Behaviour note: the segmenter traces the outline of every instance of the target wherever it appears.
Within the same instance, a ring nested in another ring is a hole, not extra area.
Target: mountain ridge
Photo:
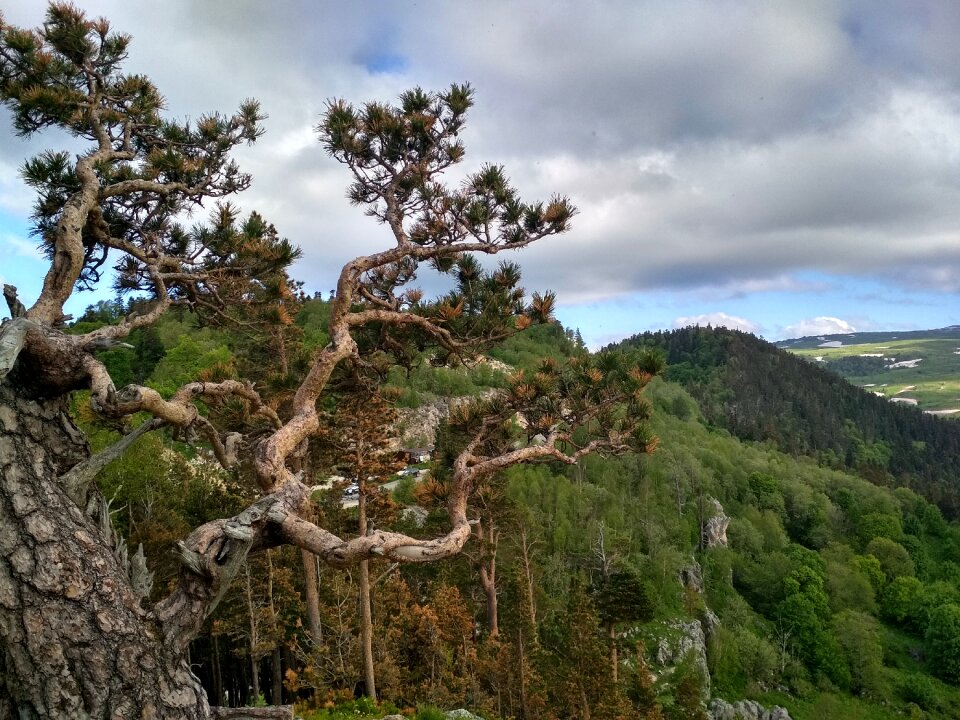
[[[850,469],[879,485],[906,485],[931,499],[950,517],[960,518],[960,423],[925,414],[918,408],[888,401],[793,353],[748,333],[724,328],[689,327],[677,330],[643,333],[621,342],[616,347],[654,346],[665,352],[667,364],[666,378],[684,386],[696,399],[707,422],[745,440],[774,443],[780,450],[796,456],[809,455],[825,466]]]

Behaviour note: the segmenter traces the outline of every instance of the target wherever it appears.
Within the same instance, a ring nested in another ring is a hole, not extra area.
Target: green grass
[[[760,695],[753,699],[768,707],[778,705],[787,708],[793,720],[825,720],[829,719],[858,720],[902,720],[911,716],[904,705],[883,706],[854,697],[832,693],[819,693],[803,699],[797,699],[781,693],[772,692]]]
[[[843,339],[844,345],[837,348],[813,348],[789,349],[794,353],[812,360],[820,356],[827,363],[841,359],[879,353],[898,362],[906,360],[921,359],[915,368],[908,367],[884,369],[866,374],[842,373],[851,382],[873,392],[881,393],[888,398],[896,397],[914,399],[922,410],[943,410],[960,408],[960,348],[960,332],[957,337],[890,339],[859,343],[856,337]]]

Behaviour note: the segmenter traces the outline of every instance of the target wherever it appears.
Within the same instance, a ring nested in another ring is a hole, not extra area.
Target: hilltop
[[[697,400],[708,422],[746,440],[773,442],[777,448],[796,456],[810,455],[826,466],[850,469],[877,483],[905,485],[916,489],[938,504],[950,517],[960,517],[960,424],[923,413],[917,406],[890,402],[848,382],[818,362],[812,362],[747,333],[721,328],[692,327],[668,332],[646,333],[624,341],[622,347],[650,345],[663,349],[668,365],[666,378],[682,384]],[[919,367],[901,370],[925,374],[943,366],[943,351],[936,354],[929,349],[936,343],[957,346],[944,330],[944,337],[919,336],[908,340],[915,347],[926,344]],[[843,342],[827,337],[806,342]],[[879,343],[894,343],[889,334]],[[840,335],[849,342],[861,338]],[[828,350],[816,349],[817,357]]]

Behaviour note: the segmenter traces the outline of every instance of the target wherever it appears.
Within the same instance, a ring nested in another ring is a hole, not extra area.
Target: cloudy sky
[[[415,84],[431,90],[469,80],[477,97],[465,137],[468,171],[487,161],[503,164],[526,200],[566,193],[580,209],[571,231],[521,253],[526,288],[557,291],[560,319],[596,346],[643,330],[709,323],[739,327],[773,339],[852,330],[917,329],[960,324],[960,42],[960,2],[923,0],[826,2],[785,0],[470,1],[164,0],[76,1],[134,38],[127,70],[150,75],[167,98],[169,113],[181,117],[234,109],[245,97],[258,97],[268,115],[265,138],[240,154],[255,183],[238,204],[262,212],[305,253],[294,274],[312,291],[328,292],[342,263],[389,241],[383,229],[347,203],[344,193],[349,180],[342,166],[326,157],[312,130],[328,98],[389,100]],[[0,112],[0,277],[19,286],[25,302],[35,299],[43,269],[28,233],[30,196],[17,177],[19,163],[42,148],[62,146],[62,137],[14,138],[5,111]],[[7,22],[35,27],[43,18],[39,0],[4,2]]]

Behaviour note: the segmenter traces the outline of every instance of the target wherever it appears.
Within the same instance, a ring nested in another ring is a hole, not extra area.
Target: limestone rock
[[[690,658],[702,682],[702,695],[708,698],[710,694],[710,676],[706,650],[706,640],[701,622],[696,620],[688,621],[677,619],[668,623],[657,645],[656,661],[663,669],[663,675],[672,674],[677,665]]]
[[[445,400],[440,400],[415,408],[397,408],[398,417],[392,433],[395,438],[395,444],[398,449],[405,443],[413,443],[430,445],[434,443],[437,429],[442,421],[449,415],[449,403]]]
[[[403,508],[400,512],[400,516],[405,520],[411,521],[418,527],[423,527],[426,523],[429,513],[426,509],[417,505],[414,505]]]
[[[708,713],[711,720],[792,720],[786,708],[776,706],[768,709],[753,700],[742,700],[730,703],[721,699],[714,699],[709,703]]]
[[[414,444],[427,446],[435,444],[436,434],[438,427],[449,415],[451,410],[465,402],[469,402],[479,398],[488,398],[494,396],[501,391],[494,389],[483,391],[479,396],[469,396],[438,399],[415,408],[397,408],[397,419],[391,432],[394,448],[398,450],[401,446]]]
[[[726,534],[731,518],[725,514],[723,507],[716,499],[713,500],[714,512],[703,528],[701,543],[702,547],[706,548],[721,547],[728,547],[728,540]]]
[[[463,708],[446,712],[445,715],[449,720],[484,720],[479,716],[474,714]]]
[[[721,624],[719,617],[710,609],[706,608],[701,619],[701,623],[705,636],[709,639]]]
[[[702,572],[702,568],[696,559],[692,557],[692,563],[689,565],[680,569],[679,574],[679,578],[681,585],[685,588],[689,588],[700,594],[704,593],[704,586]]]

